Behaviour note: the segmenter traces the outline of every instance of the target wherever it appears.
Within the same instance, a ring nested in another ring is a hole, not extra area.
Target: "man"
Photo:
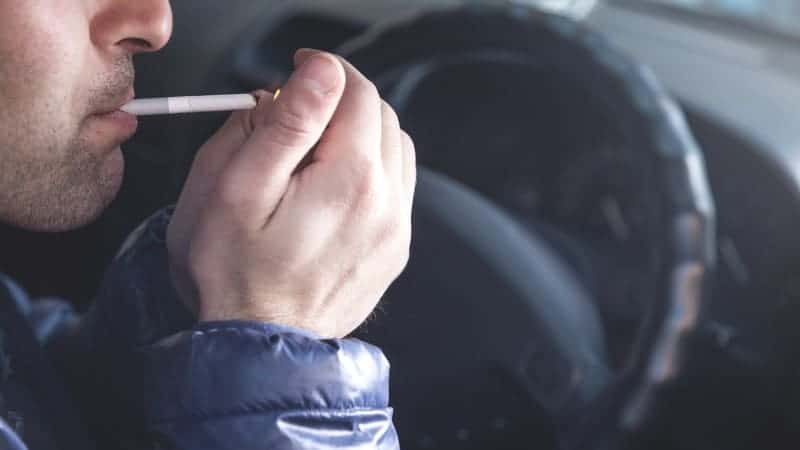
[[[295,55],[296,70],[276,100],[262,92],[256,110],[235,114],[200,150],[177,207],[155,215],[130,238],[109,270],[91,312],[79,320],[60,302],[30,302],[11,280],[0,281],[0,448],[67,449],[79,448],[280,449],[397,448],[388,402],[388,363],[377,348],[346,337],[370,314],[376,303],[407,262],[415,168],[413,145],[371,83],[341,58],[304,49]],[[118,111],[133,95],[133,55],[162,49],[171,34],[172,18],[168,0],[76,0],[68,2],[0,0],[0,221],[30,230],[57,231],[79,227],[95,219],[114,197],[122,179],[124,161],[119,147],[135,130],[135,118]]]

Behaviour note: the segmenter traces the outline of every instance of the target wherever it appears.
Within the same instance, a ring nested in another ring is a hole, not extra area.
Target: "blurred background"
[[[641,0],[672,6],[686,8],[702,14],[714,15],[742,20],[754,24],[772,28],[784,32],[796,34],[800,33],[800,3],[795,0]]]
[[[439,61],[453,57],[447,50],[464,42],[498,39],[506,48],[491,48],[478,56],[499,56],[485,68],[445,71],[416,102],[392,97],[418,142],[420,164],[445,174],[479,193],[555,249],[554,253],[575,273],[575,290],[584,289],[598,311],[613,370],[625,369],[638,332],[648,329],[647,308],[665,290],[648,276],[647,255],[660,244],[654,238],[661,196],[638,158],[649,142],[634,141],[649,103],[642,101],[637,114],[617,85],[599,76],[598,62],[622,67],[621,83],[636,77],[651,80],[650,89],[676,100],[706,161],[693,169],[708,179],[716,208],[716,240],[710,248],[717,260],[692,348],[663,414],[654,419],[655,438],[639,448],[676,450],[797,448],[800,441],[800,356],[800,130],[800,0],[194,0],[173,0],[176,33],[165,51],[137,58],[137,96],[144,97],[229,93],[282,85],[293,69],[291,55],[300,46],[340,52],[364,41],[377,47],[365,70],[404,60],[414,53]],[[444,246],[430,258],[445,257],[448,263],[412,266],[395,303],[408,311],[390,309],[370,326],[366,338],[382,340],[394,364],[392,395],[405,449],[553,448],[558,429],[526,390],[542,367],[557,381],[558,365],[531,350],[512,370],[486,371],[485,362],[509,350],[527,350],[493,341],[509,331],[508,322],[525,315],[509,313],[513,291],[473,289],[475,282],[496,280],[484,266],[468,277],[457,269],[478,258],[462,248]],[[104,270],[125,236],[149,214],[175,200],[194,152],[225,118],[224,114],[143,118],[138,135],[124,147],[128,169],[121,195],[97,224],[68,234],[42,235],[0,228],[0,244],[11,261],[0,261],[0,272],[10,273],[34,294],[68,296],[80,309],[88,306]],[[373,32],[388,26],[407,27],[431,13],[466,6],[492,5],[503,11],[483,28],[455,20],[419,36],[406,28],[404,40],[376,42]],[[532,326],[511,341],[536,340],[542,327]],[[571,61],[591,61],[590,69],[564,75]],[[438,306],[442,315],[425,322],[418,312]],[[431,374],[440,376],[421,391],[419,380]],[[435,337],[416,348],[410,343],[426,333]],[[460,362],[469,367],[460,378],[451,375]],[[389,91],[391,75],[375,81]],[[426,241],[433,246],[449,236],[444,233]],[[503,65],[510,55],[523,61]],[[471,351],[478,341],[483,352]]]

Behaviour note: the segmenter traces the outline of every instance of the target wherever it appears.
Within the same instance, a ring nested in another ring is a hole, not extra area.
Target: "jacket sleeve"
[[[265,323],[239,321],[196,323],[178,301],[169,281],[164,235],[171,211],[163,211],[146,222],[127,242],[109,270],[94,305],[76,329],[60,340],[59,364],[71,384],[95,435],[106,448],[149,448],[191,450],[306,449],[397,449],[398,442],[388,401],[389,364],[379,349],[356,339],[321,340],[303,331]]]
[[[388,364],[376,348],[356,340],[322,341],[307,335],[269,325],[228,322],[202,324],[189,331],[170,337],[142,351],[145,370],[141,394],[149,396],[143,405],[147,429],[169,448],[188,449],[387,449],[398,447],[391,421],[391,411],[388,407]]]

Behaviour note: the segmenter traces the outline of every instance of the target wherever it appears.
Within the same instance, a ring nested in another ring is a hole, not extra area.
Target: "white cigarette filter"
[[[149,115],[176,114],[242,110],[255,109],[258,100],[251,94],[233,94],[231,95],[217,95],[139,99],[133,100],[122,107],[122,111],[138,116]]]

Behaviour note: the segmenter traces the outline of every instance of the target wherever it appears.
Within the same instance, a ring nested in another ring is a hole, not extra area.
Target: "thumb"
[[[262,120],[255,124],[253,132],[241,150],[234,157],[222,176],[220,189],[224,189],[225,203],[254,215],[254,219],[263,221],[272,213],[285,193],[294,171],[321,138],[341,99],[345,85],[345,71],[339,60],[332,55],[320,52],[307,56],[282,89],[281,94],[266,112]]]

